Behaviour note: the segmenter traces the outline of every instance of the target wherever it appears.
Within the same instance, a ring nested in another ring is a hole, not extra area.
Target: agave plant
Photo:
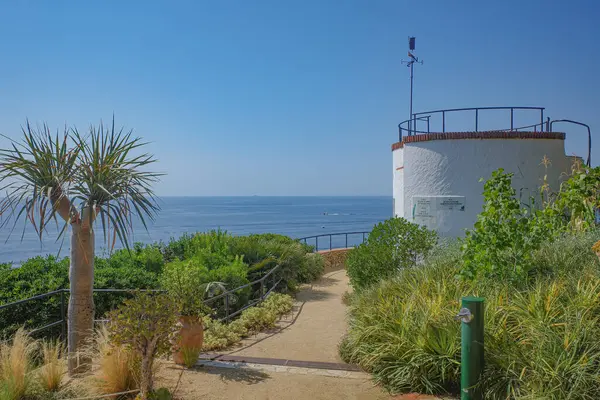
[[[110,127],[105,127],[102,123],[97,127],[91,126],[88,135],[81,135],[76,128],[65,128],[63,133],[52,134],[47,125],[34,129],[28,122],[23,129],[23,137],[18,142],[9,138],[11,145],[8,149],[0,149],[0,189],[2,198],[0,202],[0,214],[3,218],[2,226],[12,220],[12,233],[18,221],[30,222],[41,240],[49,225],[54,221],[59,230],[59,239],[70,229],[71,241],[70,256],[70,295],[68,313],[68,348],[70,373],[85,371],[89,365],[89,360],[82,356],[75,356],[92,334],[94,315],[93,290],[95,245],[94,226],[97,221],[101,222],[105,242],[113,249],[118,238],[125,247],[129,248],[128,239],[133,228],[133,219],[138,217],[146,228],[146,218],[153,219],[159,208],[152,189],[160,174],[147,171],[147,167],[156,161],[153,156],[139,151],[146,144],[130,132],[115,129],[114,118]]]

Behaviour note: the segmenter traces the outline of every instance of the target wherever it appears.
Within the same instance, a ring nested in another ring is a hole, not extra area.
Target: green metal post
[[[462,307],[461,314],[468,309],[467,316],[462,317],[461,330],[462,339],[461,350],[461,400],[481,400],[483,397],[480,388],[475,386],[479,383],[484,367],[484,299],[479,297],[464,297],[462,300]]]

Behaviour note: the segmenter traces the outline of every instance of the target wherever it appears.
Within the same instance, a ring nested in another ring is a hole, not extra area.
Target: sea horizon
[[[140,221],[134,221],[134,232],[130,239],[130,244],[137,242],[145,244],[167,242],[184,234],[221,229],[233,235],[245,235],[255,233],[275,233],[297,238],[321,234],[370,231],[375,224],[392,216],[392,196],[369,196],[365,195],[349,196],[282,196],[246,195],[242,196],[156,196],[161,209],[153,222],[149,220],[147,233]],[[50,227],[41,242],[30,225],[26,225],[22,241],[23,224],[19,222],[13,233],[7,238],[12,223],[0,230],[0,262],[10,262],[18,265],[30,257],[50,255],[68,256],[70,243],[68,232],[56,242],[58,229]],[[106,256],[109,252],[104,243],[102,227],[98,221],[95,228],[96,237],[97,255]],[[349,245],[357,244],[362,239],[358,236],[349,238]],[[334,247],[341,244],[343,237],[334,238]],[[123,248],[119,242],[116,248]]]

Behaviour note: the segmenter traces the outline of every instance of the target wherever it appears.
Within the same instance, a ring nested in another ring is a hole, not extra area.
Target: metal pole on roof
[[[401,63],[406,64],[410,69],[410,105],[408,131],[409,136],[413,134],[416,129],[416,119],[413,113],[413,93],[414,71],[414,62],[418,63],[423,64],[423,61],[418,59],[412,52],[415,50],[415,37],[409,37],[409,48],[408,55],[409,59],[408,61],[402,60]]]

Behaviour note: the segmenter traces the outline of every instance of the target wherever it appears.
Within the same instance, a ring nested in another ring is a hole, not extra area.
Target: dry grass
[[[55,392],[59,390],[61,385],[62,380],[65,375],[67,370],[64,356],[65,352],[64,345],[58,341],[42,342],[43,364],[38,373],[40,384],[43,389],[49,392]]]
[[[345,268],[345,264],[348,253],[351,249],[335,249],[328,251],[323,251],[319,253],[323,257],[324,263],[324,270],[327,272]]]
[[[31,383],[31,377],[30,373],[33,369],[32,360],[32,356],[38,344],[21,328],[16,333],[11,343],[4,343],[0,344],[0,398],[3,400],[18,400],[24,397]]]
[[[103,328],[98,331],[95,341],[95,346],[90,351],[97,363],[94,367],[93,375],[86,382],[91,393],[105,394],[118,393],[133,390],[139,388],[139,360],[130,349],[123,346],[115,346],[110,341],[107,329]]]

